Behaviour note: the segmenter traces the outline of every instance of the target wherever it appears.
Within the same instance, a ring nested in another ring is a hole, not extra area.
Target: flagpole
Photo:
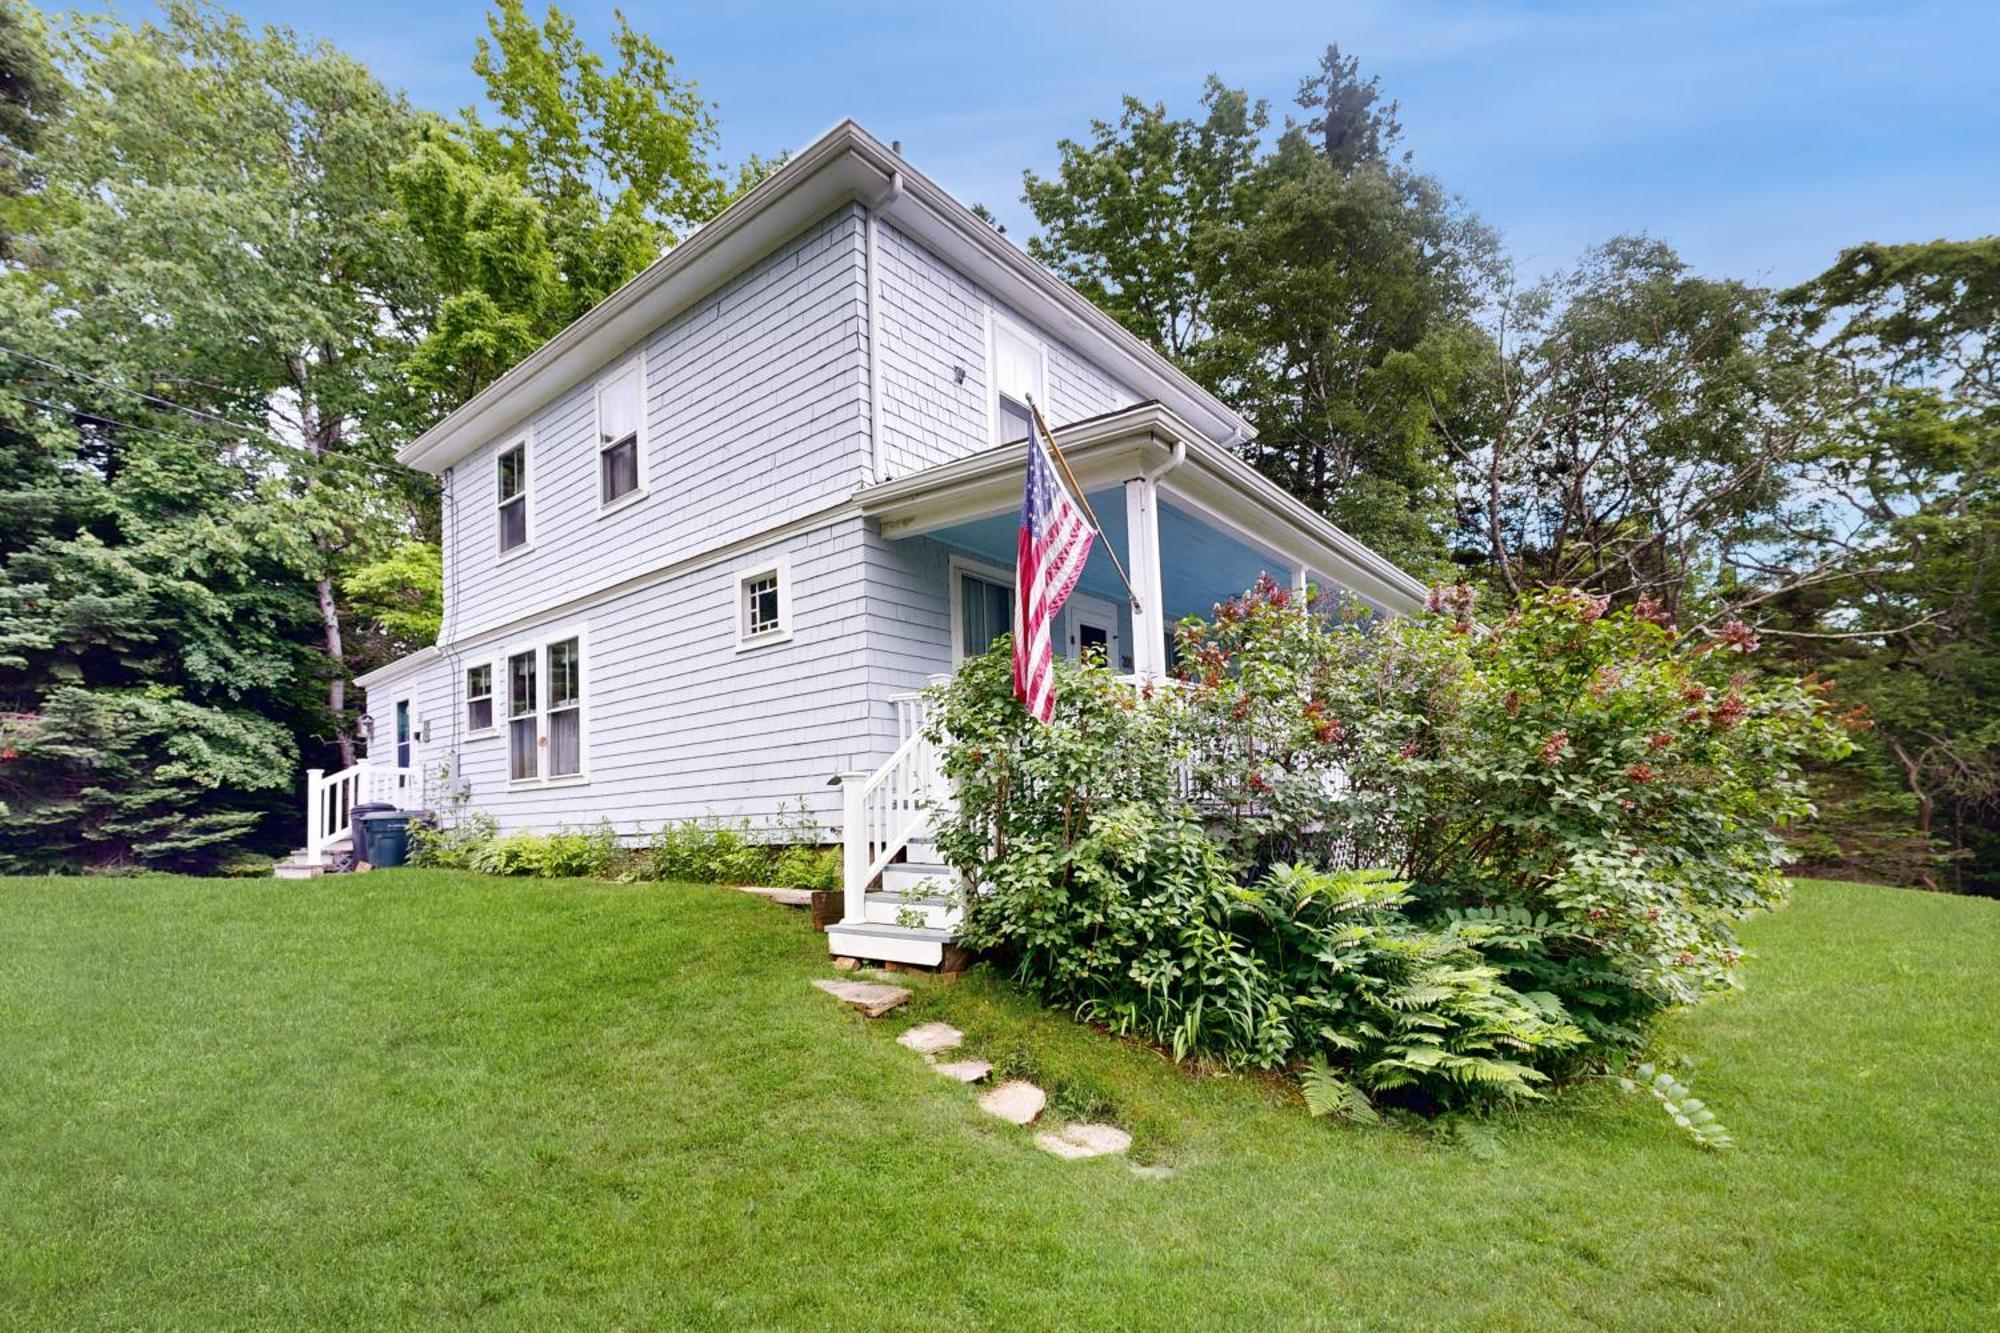
[[[1144,613],[1140,601],[1088,501],[1083,489],[1074,476],[1032,396],[1028,395],[1027,401],[1036,424],[1055,462],[1067,481],[1074,497],[1102,543],[1102,548],[1112,564],[1115,572],[1128,593],[1128,597],[1135,612]]]

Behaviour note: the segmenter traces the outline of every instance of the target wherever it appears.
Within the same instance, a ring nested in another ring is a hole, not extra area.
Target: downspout
[[[893,171],[884,190],[868,203],[865,227],[865,249],[869,391],[870,399],[869,422],[872,482],[878,483],[887,480],[883,417],[883,379],[881,362],[880,273],[880,253],[878,235],[878,214],[883,208],[893,206],[904,194],[904,177],[900,171]]]

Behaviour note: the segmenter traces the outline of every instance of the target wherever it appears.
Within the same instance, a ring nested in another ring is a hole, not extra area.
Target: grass
[[[2000,1222],[2000,904],[1846,885],[1802,884],[1793,907],[1753,924],[1747,992],[1678,1019],[1663,1040],[1742,1145],[1726,1156],[1695,1150],[1651,1103],[1594,1085],[1458,1143],[1309,1119],[1280,1082],[1190,1073],[1025,1004],[987,977],[921,985],[911,1012],[869,1024],[806,987],[827,961],[803,916],[724,889],[517,881],[407,870],[310,883],[0,880],[0,1325],[69,1328],[407,1325],[821,1327],[1939,1327],[1993,1326],[2000,1299],[1991,1246]],[[926,1017],[948,1017],[1004,1065],[1046,1079],[1064,1110],[1110,1115],[1134,1131],[1137,1158],[1175,1166],[1173,1179],[1140,1179],[1115,1160],[1055,1161],[892,1042],[896,1030]]]

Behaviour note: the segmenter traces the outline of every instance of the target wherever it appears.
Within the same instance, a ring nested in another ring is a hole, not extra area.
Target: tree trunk
[[[1887,737],[1889,745],[1905,772],[1907,786],[1918,802],[1918,827],[1926,847],[1931,849],[1935,807],[1935,801],[1921,786],[1918,766],[1900,741],[1892,737]],[[1933,877],[1927,873],[1919,873],[1919,879],[1926,888],[1935,891],[1938,887]]]
[[[335,728],[334,740],[339,752],[341,768],[351,767],[356,761],[354,737],[345,720],[346,666],[343,641],[331,577],[323,576],[316,582],[315,589],[322,620],[325,650],[333,666],[328,701]]]

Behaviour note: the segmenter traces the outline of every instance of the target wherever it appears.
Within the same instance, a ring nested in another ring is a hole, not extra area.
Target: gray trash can
[[[358,818],[362,834],[358,849],[370,865],[378,868],[403,866],[408,862],[409,824],[415,816],[414,812],[390,809],[361,813]]]

